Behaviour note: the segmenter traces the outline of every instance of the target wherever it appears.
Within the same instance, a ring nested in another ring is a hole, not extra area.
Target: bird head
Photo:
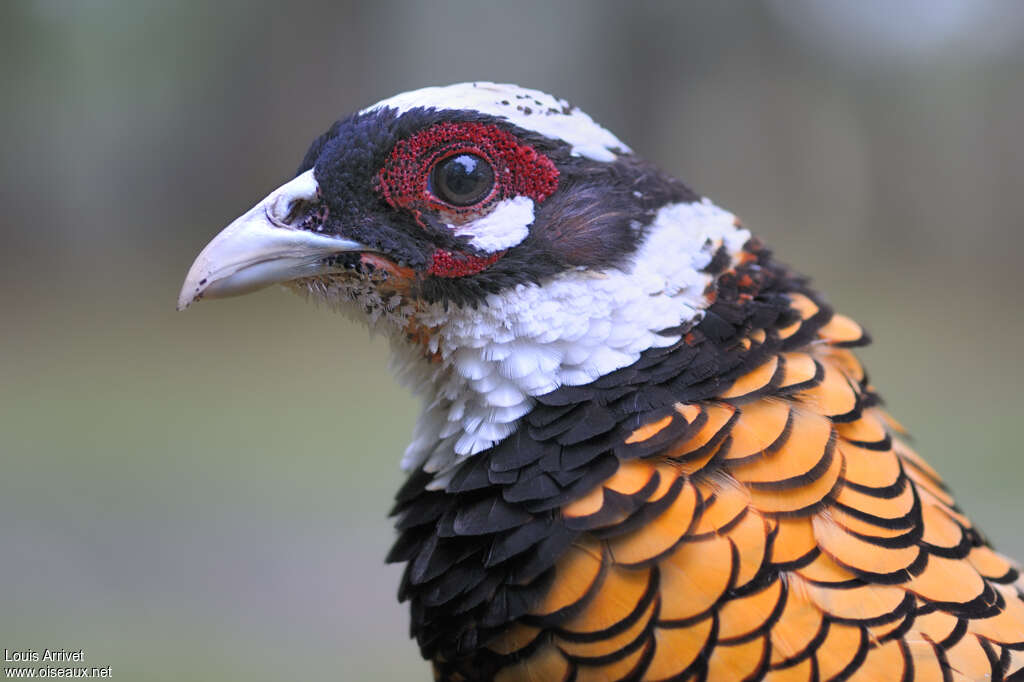
[[[619,139],[563,99],[511,85],[466,83],[402,93],[336,122],[310,146],[295,176],[218,234],[197,257],[181,290],[179,310],[200,299],[239,295],[277,282],[356,313],[392,340],[402,376],[428,399],[405,463],[440,473],[510,434],[536,398],[562,386],[585,384],[636,361],[643,350],[673,344],[708,306],[715,273],[738,257],[750,236],[733,217],[635,154]]]

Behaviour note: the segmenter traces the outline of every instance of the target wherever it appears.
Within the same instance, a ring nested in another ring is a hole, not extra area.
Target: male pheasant
[[[888,415],[852,348],[869,343],[860,325],[834,311],[804,278],[780,263],[735,217],[631,152],[623,142],[562,99],[510,85],[467,83],[400,94],[339,121],[311,145],[295,176],[215,237],[192,265],[178,303],[234,295],[276,282],[353,312],[390,340],[400,378],[422,397],[424,406],[402,464],[410,474],[394,505],[398,538],[387,560],[406,563],[399,596],[411,605],[411,630],[439,680],[967,680],[1024,679],[1024,603],[1016,565],[994,551],[957,505],[939,476],[906,442],[902,428]]]

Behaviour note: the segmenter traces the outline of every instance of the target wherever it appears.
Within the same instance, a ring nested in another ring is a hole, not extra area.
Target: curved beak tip
[[[201,292],[193,291],[191,287],[185,286],[179,294],[177,301],[176,310],[180,312],[186,310],[190,305],[201,297]]]
[[[196,259],[184,281],[177,303],[178,310],[184,310],[200,298],[223,298],[244,295],[272,285],[300,278],[329,274],[337,271],[338,267],[330,263],[330,257],[345,252],[362,252],[371,250],[363,244],[349,240],[290,229],[249,223],[241,226],[231,225],[212,240]]]
[[[183,311],[188,308],[191,304],[200,298],[202,294],[202,284],[195,282],[191,270],[183,283],[183,284],[177,299],[176,310]]]
[[[275,284],[291,280],[336,272],[338,268],[330,263],[330,257],[344,252],[365,252],[374,250],[361,243],[335,235],[321,234],[289,227],[271,220],[269,212],[276,212],[279,205],[288,205],[296,199],[307,199],[316,195],[316,184],[311,170],[279,188],[215,236],[198,255],[189,270],[178,298],[177,309],[182,311],[201,298],[217,298],[241,295]]]
[[[206,256],[209,246],[206,247],[191,266],[178,296],[176,308],[180,312],[186,309],[193,303],[203,298],[209,288],[217,278],[211,271]]]

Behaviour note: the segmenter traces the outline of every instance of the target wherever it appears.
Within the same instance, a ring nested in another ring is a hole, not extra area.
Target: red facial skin
[[[536,204],[543,202],[558,188],[559,171],[551,160],[528,145],[522,143],[512,134],[496,126],[479,123],[440,123],[396,144],[376,179],[376,189],[390,206],[409,211],[422,226],[422,213],[428,210],[441,213],[446,222],[461,225],[485,215],[501,200],[518,196],[530,197]],[[429,178],[436,164],[457,154],[473,154],[485,160],[493,169],[495,180],[493,189],[475,204],[468,206],[453,206],[431,192]],[[463,252],[435,249],[427,270],[428,275],[447,278],[456,278],[478,273],[497,262],[503,252],[481,256]]]
[[[480,272],[496,262],[503,255],[504,251],[497,252],[485,257],[440,249],[436,249],[433,253],[427,273],[436,277],[450,278],[457,278]]]

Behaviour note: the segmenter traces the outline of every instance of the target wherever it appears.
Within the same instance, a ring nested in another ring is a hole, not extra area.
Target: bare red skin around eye
[[[420,225],[422,213],[427,210],[442,212],[447,220],[464,223],[486,214],[489,207],[501,200],[518,196],[530,197],[536,204],[543,202],[558,188],[559,171],[550,159],[530,146],[522,143],[512,134],[494,125],[450,122],[437,124],[397,143],[377,178],[376,189],[390,206],[410,211]],[[474,205],[459,208],[444,202],[429,190],[430,173],[439,161],[459,153],[470,153],[484,158],[494,170],[495,186],[489,194]],[[479,273],[497,261],[503,253],[480,256],[437,248],[432,255],[427,273],[436,277],[454,278]]]
[[[431,275],[446,278],[456,278],[478,273],[495,263],[505,252],[499,252],[483,257],[440,249],[436,249],[433,253],[430,265],[427,272]]]
[[[435,125],[397,143],[377,178],[377,189],[390,206],[413,211],[417,216],[425,209],[442,211],[457,218],[471,219],[483,213],[491,203],[516,196],[527,196],[540,204],[557,189],[559,172],[551,160],[528,145],[522,143],[512,134],[496,126],[479,123],[449,123]],[[429,190],[429,176],[437,162],[459,153],[473,153],[487,160],[495,171],[495,186],[493,191],[476,204],[465,207],[455,207],[441,200]]]

